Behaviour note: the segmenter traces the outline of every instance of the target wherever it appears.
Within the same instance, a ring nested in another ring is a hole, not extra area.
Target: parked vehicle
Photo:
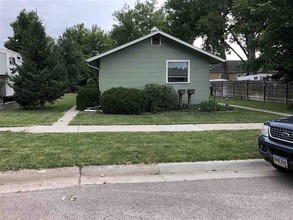
[[[272,75],[273,74],[255,74],[253,75],[243,76],[239,76],[237,77],[237,81],[269,81],[271,79]]]
[[[258,140],[258,149],[264,159],[271,163],[275,168],[282,171],[286,171],[290,170],[293,171],[293,117],[289,117],[287,118],[278,119],[268,122],[264,123],[261,134]]]
[[[22,63],[22,59],[19,53],[9,50],[5,48],[0,48],[0,104],[4,102],[5,99],[8,99],[12,97],[14,92],[12,88],[8,85],[11,84],[9,77],[10,76],[14,74],[17,74],[16,67]]]

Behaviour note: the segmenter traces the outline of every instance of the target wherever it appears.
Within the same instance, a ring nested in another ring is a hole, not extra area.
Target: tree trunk
[[[40,101],[41,110],[43,110],[45,107],[45,101],[43,100]]]
[[[254,34],[252,33],[246,35],[246,41],[248,56],[248,61],[254,61],[256,57],[255,56],[255,48],[253,40],[254,42]],[[248,72],[248,74],[256,74],[256,71],[252,70],[249,67]]]
[[[228,62],[223,62],[222,64],[223,72],[222,79],[226,79],[229,80],[228,68],[227,63]]]
[[[228,62],[223,62],[222,65],[223,72],[222,79],[226,79],[229,80],[228,68],[227,63]],[[223,57],[224,55],[225,61],[227,59],[226,54],[224,49]]]

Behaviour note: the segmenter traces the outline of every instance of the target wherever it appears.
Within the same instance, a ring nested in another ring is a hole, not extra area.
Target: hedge
[[[145,105],[144,92],[141,90],[133,88],[129,88],[115,87],[117,88],[112,88],[104,92],[101,97],[101,106],[104,113],[109,114],[138,114],[136,115],[142,114],[145,110]]]
[[[78,92],[76,99],[76,106],[78,110],[83,110],[89,107],[92,107],[100,105],[100,92],[98,88],[99,87],[88,86],[86,87],[81,87]]]

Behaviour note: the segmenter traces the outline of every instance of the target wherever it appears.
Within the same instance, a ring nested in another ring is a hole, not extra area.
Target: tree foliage
[[[85,82],[88,78],[93,79],[97,84],[98,78],[98,73],[95,69],[89,68],[86,62],[86,59],[96,55],[99,53],[104,52],[112,48],[112,41],[109,34],[101,29],[96,25],[94,25],[90,28],[86,28],[83,23],[81,24],[77,24],[72,27],[66,29],[64,33],[59,37],[58,42],[59,51],[66,67],[68,85],[71,86],[78,83]]]
[[[226,1],[222,0],[168,0],[165,7],[168,13],[168,21],[170,22],[172,35],[177,37],[192,44],[196,38],[201,37],[205,40],[204,41],[203,48],[211,52],[219,55],[225,58],[225,50],[227,46],[224,41],[228,38],[225,34],[226,23],[227,21],[226,17],[228,9]]]
[[[82,22],[81,24],[77,24],[72,27],[71,27],[66,30],[66,35],[71,37],[71,38],[76,44],[82,52],[84,56],[84,57],[88,58],[94,56],[98,53],[101,53],[106,51],[112,48],[112,41],[110,35],[105,31],[96,25],[94,25],[90,28],[86,28]]]
[[[16,21],[10,24],[13,30],[14,34],[12,37],[8,37],[8,41],[5,42],[4,46],[9,49],[14,51],[19,52],[23,49],[24,42],[28,37],[29,39],[29,30],[32,24],[38,21],[39,18],[38,18],[37,14],[33,11],[27,12],[26,10],[22,10],[17,17]]]
[[[258,7],[254,8],[254,13],[261,17],[263,29],[260,35],[257,40],[256,45],[257,48],[260,52],[260,57],[254,62],[250,64],[253,65],[257,68],[262,67],[267,70],[276,70],[280,72],[274,77],[278,80],[287,81],[293,81],[293,12],[293,1],[289,0],[280,0],[278,1],[267,1],[258,3]]]
[[[283,69],[283,72],[289,71],[292,67],[292,31],[292,1],[288,0],[187,0],[167,0],[166,4],[166,8],[173,35],[178,37],[191,43],[198,37],[202,37],[204,41],[203,45],[204,49],[224,57],[225,52],[229,52],[234,51],[243,61],[247,60],[245,67],[247,72],[256,72],[260,67],[265,67],[269,70]],[[245,55],[244,60],[231,46],[232,43],[236,43]],[[255,56],[256,50],[261,52],[260,56],[257,60]]]
[[[114,18],[118,23],[113,26],[111,33],[112,38],[114,42],[117,46],[131,41],[148,34],[155,29],[159,29],[163,31],[168,32],[168,24],[166,19],[166,15],[163,8],[156,8],[157,2],[156,0],[147,0],[145,3],[137,1],[135,5],[134,9],[131,9],[129,5],[124,5],[123,9],[122,9],[113,13]]]
[[[86,60],[78,44],[72,35],[70,30],[66,29],[64,33],[59,38],[57,42],[57,51],[61,60],[65,67],[64,76],[65,74],[66,80],[66,84],[67,86],[71,86],[80,82],[88,78],[89,74],[90,71],[88,66],[87,65]]]
[[[33,11],[29,12],[22,11],[21,14],[13,24],[17,23],[20,24],[25,23],[21,19],[28,16],[33,16],[35,19],[30,22],[29,26],[25,26],[27,33],[29,37],[22,39],[21,44],[19,42],[18,47],[20,50],[23,60],[22,65],[18,67],[18,74],[11,78],[13,84],[14,94],[16,102],[25,107],[36,106],[40,106],[43,108],[46,102],[53,102],[64,94],[64,84],[62,78],[63,65],[56,59],[55,55],[54,47],[49,45],[49,39],[45,33],[45,29],[36,12]],[[23,27],[18,24],[16,32]]]

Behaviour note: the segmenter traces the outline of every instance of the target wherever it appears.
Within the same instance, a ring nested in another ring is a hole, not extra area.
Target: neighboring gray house
[[[175,90],[182,89],[195,89],[195,95],[192,96],[192,104],[196,104],[202,101],[208,100],[209,94],[209,65],[226,61],[221,58],[196,47],[161,31],[155,31],[145,36],[91,58],[87,60],[90,66],[99,70],[99,84],[101,92],[114,87],[130,87],[143,89],[146,84],[151,83],[166,84],[174,87]],[[185,94],[182,101],[186,103],[187,95]]]

